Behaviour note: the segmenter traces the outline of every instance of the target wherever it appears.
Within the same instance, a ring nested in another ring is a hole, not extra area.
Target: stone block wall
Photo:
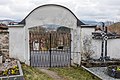
[[[6,57],[10,56],[9,55],[9,32],[6,30],[0,30],[0,54],[1,54]]]

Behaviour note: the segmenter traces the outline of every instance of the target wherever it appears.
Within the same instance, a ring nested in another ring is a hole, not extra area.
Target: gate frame
[[[72,61],[71,54],[71,40],[72,42],[71,37],[71,29],[69,35],[70,41],[69,39],[70,46],[69,47],[70,51],[69,49],[70,53],[69,51],[70,58],[68,59],[70,59],[69,64],[70,67],[71,65],[71,59]],[[51,38],[52,40],[51,35],[52,37],[51,33],[49,34],[50,38],[50,48],[49,52],[50,56],[50,61],[49,65],[51,65],[48,67],[52,67],[51,64],[52,64],[51,59],[51,51],[52,53],[51,47],[52,49],[51,44],[52,44],[51,41],[52,43]],[[29,30],[29,47],[30,57],[29,55],[30,59],[29,57],[30,61],[30,66],[32,66],[31,63],[31,54],[34,54],[32,53],[31,53],[30,40],[30,34],[33,34],[31,33],[30,32]],[[32,28],[34,28],[33,26]],[[34,65],[33,67],[35,67]],[[68,28],[68,27],[67,26],[67,28]],[[70,28],[69,27],[69,29],[70,29]],[[65,32],[65,34],[66,34],[66,33]],[[57,52],[58,52],[58,51],[57,50]],[[39,67],[40,67],[40,66],[39,65]]]

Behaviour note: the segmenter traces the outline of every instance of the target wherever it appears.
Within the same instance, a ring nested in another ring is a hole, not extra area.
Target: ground
[[[36,68],[30,67],[24,64],[22,64],[23,71],[25,79],[26,80],[101,80],[99,79],[85,70],[80,67],[71,67],[67,68],[69,67],[63,68],[52,68],[46,69]]]
[[[49,69],[58,73],[58,75],[59,75],[63,77],[67,80],[101,80],[99,79],[95,76],[91,74],[82,68],[80,67],[68,67],[70,68],[65,67],[63,68],[51,68]]]
[[[25,78],[25,80],[53,80],[53,79],[44,73],[40,71],[40,70],[36,68],[30,67],[24,64],[22,64],[23,73]]]
[[[67,79],[66,79],[63,77],[59,75],[55,72],[44,68],[45,69],[38,68],[43,72],[47,74],[47,75],[51,77],[55,80],[69,80]]]

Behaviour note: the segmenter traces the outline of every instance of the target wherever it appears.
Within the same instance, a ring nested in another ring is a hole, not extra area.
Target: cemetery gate
[[[43,33],[37,32],[29,32],[29,38],[30,54],[30,65],[34,67],[61,67],[70,66],[71,60],[70,61],[71,57],[71,37],[70,33],[65,33],[55,31],[57,32],[52,31],[54,32],[41,32]]]

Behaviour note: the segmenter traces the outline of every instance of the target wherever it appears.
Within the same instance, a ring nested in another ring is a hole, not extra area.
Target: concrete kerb
[[[92,74],[96,76],[102,80],[104,79],[100,76],[96,74],[87,68],[83,66],[81,66],[81,67]]]
[[[15,75],[7,76],[0,77],[0,80],[9,80],[7,79],[12,80],[24,80],[23,72],[22,69],[21,65],[19,61],[17,61],[17,62],[19,69],[20,74],[19,75]]]

